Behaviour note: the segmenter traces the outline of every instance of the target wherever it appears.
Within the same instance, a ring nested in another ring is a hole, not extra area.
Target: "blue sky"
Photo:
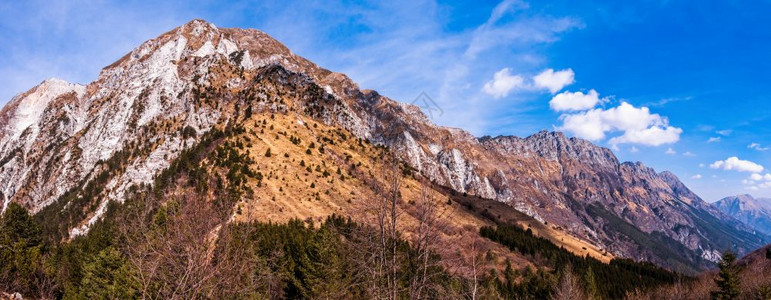
[[[624,1],[473,1],[457,2],[412,0],[387,2],[327,1],[182,1],[178,2],[108,1],[3,1],[0,5],[0,99],[3,103],[50,76],[84,84],[95,79],[100,70],[142,42],[194,18],[203,18],[221,27],[247,27],[261,29],[321,66],[350,75],[363,88],[371,88],[399,101],[410,102],[425,91],[445,112],[433,119],[438,124],[464,128],[478,135],[528,135],[542,129],[561,130],[611,148],[622,161],[640,161],[659,170],[671,170],[707,201],[744,192],[771,198],[771,120],[771,74],[771,1]]]

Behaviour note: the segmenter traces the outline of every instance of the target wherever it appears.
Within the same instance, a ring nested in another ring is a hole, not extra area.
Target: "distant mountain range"
[[[735,218],[760,232],[771,235],[771,199],[767,198],[755,198],[748,194],[724,198],[712,204],[723,212]]]

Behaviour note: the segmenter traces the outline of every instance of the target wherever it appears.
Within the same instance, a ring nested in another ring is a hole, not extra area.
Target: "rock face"
[[[672,266],[680,264],[708,264],[704,261],[717,261],[723,249],[741,248],[745,252],[761,246],[768,237],[753,234],[749,228],[710,206],[687,188],[670,171],[658,173],[640,163],[620,163],[609,149],[598,147],[584,140],[566,137],[560,132],[541,132],[523,139],[514,137],[481,138],[480,142],[489,155],[477,161],[490,161],[484,171],[490,178],[499,200],[507,202],[536,217],[564,227],[575,235],[591,241],[621,256],[648,260]],[[682,261],[674,264],[664,262],[659,259],[681,256]]]
[[[504,202],[544,223],[591,242],[619,256],[644,259],[680,269],[699,269],[717,260],[721,250],[732,248],[744,252],[760,247],[768,237],[753,233],[750,229],[702,201],[669,172],[658,173],[640,163],[620,163],[610,150],[555,132],[540,132],[526,138],[511,137],[477,138],[463,130],[433,125],[418,107],[397,102],[372,91],[362,90],[344,74],[328,71],[297,55],[264,33],[253,29],[222,29],[201,20],[195,20],[145,43],[102,71],[97,80],[84,86],[51,79],[12,99],[0,112],[0,185],[4,209],[9,201],[18,202],[35,212],[59,201],[76,201],[90,182],[105,182],[99,205],[86,211],[86,216],[70,234],[80,234],[102,215],[110,201],[119,201],[132,186],[153,183],[153,178],[183,150],[196,144],[201,135],[213,126],[234,121],[244,111],[238,107],[250,98],[266,97],[266,93],[246,94],[238,92],[243,86],[260,87],[260,78],[268,77],[290,88],[302,89],[303,102],[292,105],[298,110],[282,110],[281,99],[262,103],[258,110],[315,118],[328,125],[345,129],[360,138],[389,147],[408,165],[437,183],[458,191]],[[107,168],[116,161],[126,162],[122,168]]]
[[[716,208],[740,221],[754,229],[771,236],[771,199],[757,199],[747,194],[723,198],[713,204]]]

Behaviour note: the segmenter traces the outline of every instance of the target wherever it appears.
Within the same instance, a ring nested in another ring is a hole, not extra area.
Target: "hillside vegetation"
[[[45,209],[32,218],[22,206],[12,204],[2,217],[0,255],[6,262],[0,271],[0,289],[32,297],[59,298],[387,298],[515,298],[536,299],[553,296],[564,273],[564,264],[556,264],[551,258],[566,259],[581,273],[585,270],[583,261],[589,261],[599,276],[607,276],[603,265],[609,270],[621,269],[653,283],[671,282],[673,274],[664,272],[655,282],[648,265],[629,262],[605,264],[593,259],[578,257],[527,231],[513,239],[535,247],[525,248],[512,244],[510,235],[517,231],[510,225],[482,228],[482,235],[491,239],[474,238],[476,227],[455,228],[441,216],[452,211],[452,215],[493,226],[493,222],[478,216],[439,192],[419,183],[408,170],[397,164],[388,164],[388,149],[371,147],[370,153],[380,155],[379,169],[383,174],[369,177],[369,172],[333,171],[326,177],[319,161],[304,155],[306,177],[315,174],[311,179],[273,185],[291,172],[276,173],[266,166],[284,160],[288,166],[294,153],[287,157],[279,150],[254,151],[242,140],[251,130],[238,126],[208,132],[200,144],[186,151],[158,176],[155,185],[135,187],[123,204],[115,203],[109,207],[104,219],[95,223],[87,234],[70,239],[62,238],[61,231],[69,226],[65,221],[57,227],[45,222],[47,218],[65,219],[60,214],[85,210],[92,199],[81,200],[83,207],[70,206],[60,211]],[[378,182],[369,198],[352,196],[341,201],[314,191],[314,187],[298,187],[298,191],[306,191],[309,199],[295,198],[295,205],[304,202],[313,203],[318,213],[330,213],[320,221],[313,217],[271,221],[254,213],[255,203],[264,202],[290,204],[291,194],[281,194],[282,189],[308,182],[323,190],[333,173],[336,179],[354,183],[365,178]],[[334,209],[323,211],[316,207],[330,206],[335,201],[346,203],[366,202],[368,208],[350,216],[337,215]],[[596,281],[598,295],[609,296],[615,288],[600,281]],[[401,187],[410,185],[421,189],[416,199],[406,196]],[[260,153],[262,164],[244,153]],[[325,142],[325,154],[337,148]],[[278,191],[276,195],[262,193],[262,188]],[[266,119],[260,131],[271,128]],[[271,198],[256,200],[257,195]]]

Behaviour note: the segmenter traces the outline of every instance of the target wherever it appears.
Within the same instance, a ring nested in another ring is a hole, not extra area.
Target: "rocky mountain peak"
[[[770,204],[765,202],[761,199],[756,199],[751,195],[747,194],[738,195],[724,198],[714,203],[715,206],[724,211],[730,214],[734,214],[740,211],[755,211],[760,210],[771,209]]]
[[[562,159],[568,159],[572,160],[581,159],[586,163],[590,163],[595,165],[608,167],[618,165],[618,160],[610,149],[597,146],[588,141],[574,137],[567,137],[563,132],[553,132],[542,130],[537,133],[524,138],[512,136],[499,136],[494,138],[484,137],[479,140],[484,144],[502,146],[507,152],[525,155],[535,155],[550,160],[556,161]]]
[[[771,199],[759,199],[747,194],[723,198],[712,205],[719,210],[737,219],[755,230],[771,235]]]
[[[0,149],[5,149],[9,140],[18,140],[23,133],[35,135],[38,128],[36,126],[49,104],[56,99],[61,96],[72,93],[79,96],[85,92],[85,87],[81,85],[70,83],[60,79],[54,78],[50,78],[45,80],[35,87],[15,97],[5,106],[0,114],[0,140],[4,141],[0,145]]]
[[[83,191],[97,193],[87,209],[76,211],[77,226],[70,231],[70,236],[84,233],[106,210],[110,201],[121,201],[135,186],[155,184],[155,177],[185,150],[198,144],[204,133],[244,121],[244,115],[280,116],[294,126],[306,126],[310,120],[358,141],[352,145],[376,144],[393,150],[403,162],[405,173],[417,172],[434,182],[458,192],[501,201],[535,219],[621,256],[643,258],[664,263],[674,254],[657,252],[654,243],[675,244],[694,255],[683,258],[683,264],[701,265],[701,258],[715,261],[726,244],[757,244],[760,238],[752,236],[707,208],[671,173],[658,173],[640,163],[619,163],[612,151],[582,139],[566,137],[563,133],[542,131],[525,138],[506,136],[476,138],[465,130],[436,126],[415,106],[399,103],[374,91],[362,90],[346,75],[326,70],[297,55],[269,35],[254,29],[220,28],[202,20],[194,20],[146,42],[100,72],[99,78],[86,87],[55,81],[46,82],[16,97],[0,114],[0,189],[4,207],[13,200],[36,212],[53,204],[58,212],[83,198]],[[613,228],[619,224],[638,231],[619,232]],[[649,234],[658,237],[653,244]],[[721,232],[736,233],[726,237]]]

